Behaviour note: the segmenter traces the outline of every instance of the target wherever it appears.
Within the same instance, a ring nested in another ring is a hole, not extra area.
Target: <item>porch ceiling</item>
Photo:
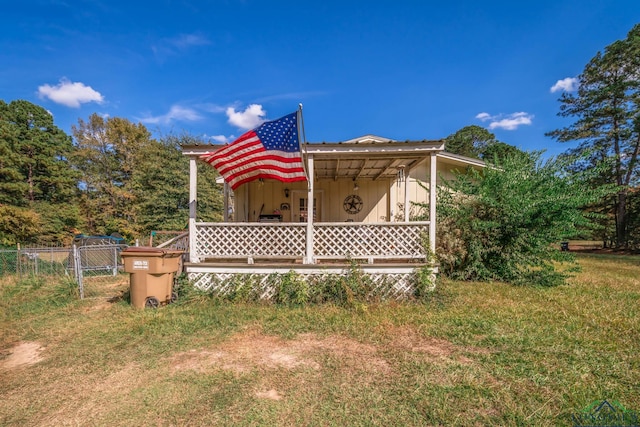
[[[315,178],[319,180],[327,179],[332,180],[346,179],[355,180],[374,180],[392,178],[396,178],[402,169],[406,173],[434,152],[441,152],[444,148],[443,141],[396,141],[372,135],[367,135],[363,137],[339,143],[329,143],[303,144],[303,152],[313,155],[314,163]]]
[[[332,180],[344,179],[355,180],[376,180],[396,177],[401,169],[407,172],[418,163],[421,159],[403,157],[399,158],[385,158],[366,157],[362,158],[346,158],[330,159],[314,158],[314,165],[315,177],[318,181],[327,179]]]

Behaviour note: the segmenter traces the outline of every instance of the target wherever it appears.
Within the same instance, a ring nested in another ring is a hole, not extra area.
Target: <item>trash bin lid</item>
[[[129,247],[121,251],[121,255],[130,256],[137,256],[135,255],[144,256],[155,256],[159,257],[164,256],[176,256],[181,255],[184,251],[174,250],[169,250],[161,248],[153,247]]]
[[[125,249],[121,252],[146,252],[163,253],[167,251],[163,249],[155,247],[129,247]]]

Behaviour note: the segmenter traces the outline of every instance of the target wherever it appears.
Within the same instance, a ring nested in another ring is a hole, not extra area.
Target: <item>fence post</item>
[[[114,245],[113,250],[113,274],[112,274],[114,277],[117,276],[118,270],[118,260],[117,251],[118,247]]]
[[[18,276],[21,280],[22,277],[21,259],[21,251],[20,244],[18,241],[17,246],[17,252],[16,267]]]
[[[84,299],[84,291],[83,282],[82,265],[80,252],[74,243],[72,253],[73,251],[74,266],[75,274],[79,289],[80,297],[82,299]]]

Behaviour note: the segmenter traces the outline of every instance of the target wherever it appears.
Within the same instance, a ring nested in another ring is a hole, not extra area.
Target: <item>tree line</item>
[[[14,245],[18,243],[45,244],[68,244],[76,234],[103,235],[118,233],[130,241],[147,235],[153,230],[186,230],[188,218],[188,160],[181,153],[180,144],[197,142],[193,137],[171,135],[155,140],[144,125],[121,118],[105,118],[93,113],[86,121],[81,119],[72,128],[72,135],[68,135],[54,124],[52,115],[40,106],[23,100],[8,102],[0,100],[0,245]],[[219,221],[222,217],[222,190],[215,182],[217,175],[214,169],[203,164],[199,166],[198,195],[198,216],[206,221]]]

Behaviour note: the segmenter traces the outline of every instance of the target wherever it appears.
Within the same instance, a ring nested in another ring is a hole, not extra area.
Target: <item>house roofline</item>
[[[317,155],[346,154],[358,154],[369,155],[373,154],[386,155],[394,153],[402,153],[402,155],[412,154],[418,156],[422,153],[435,151],[440,152],[444,150],[444,140],[427,140],[415,141],[411,140],[403,141],[383,140],[371,141],[363,137],[343,142],[321,142],[311,143],[307,142],[302,144],[302,149],[304,153]],[[216,151],[227,144],[186,144],[180,146],[184,155],[195,156]]]
[[[442,151],[437,154],[438,157],[445,159],[451,160],[455,162],[459,162],[467,165],[472,166],[484,168],[488,165],[482,160],[452,153],[446,151]]]

